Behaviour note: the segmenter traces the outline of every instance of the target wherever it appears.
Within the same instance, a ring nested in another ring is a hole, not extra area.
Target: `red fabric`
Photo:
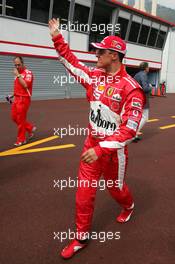
[[[12,120],[17,124],[18,128],[17,138],[17,142],[22,142],[26,140],[26,132],[28,132],[30,134],[32,131],[33,125],[26,120],[27,116],[27,112],[29,108],[31,101],[30,97],[26,96],[15,96],[14,103],[13,101],[11,114],[12,116]]]
[[[105,155],[97,160],[97,161],[90,164],[85,163],[81,161],[80,164],[78,179],[78,184],[79,186],[76,195],[76,225],[79,238],[80,240],[82,235],[83,237],[83,232],[89,232],[91,225],[93,215],[95,198],[98,184],[98,182],[102,174],[105,181],[109,188],[107,188],[109,192],[113,199],[117,202],[124,208],[130,208],[133,203],[133,199],[131,194],[123,178],[120,182],[116,182],[119,180],[118,174],[119,166],[122,166],[122,161],[119,160],[117,153],[113,153],[110,155]],[[83,153],[90,148],[97,146],[98,142],[90,136],[86,139],[84,147]],[[127,147],[125,147],[124,154],[125,159],[124,166],[123,176],[125,177],[128,158],[128,154]],[[81,184],[88,180],[90,185]],[[120,183],[122,186],[121,190],[118,185]]]
[[[89,126],[92,134],[95,130],[96,135],[100,137],[100,133],[104,131],[103,140],[104,141],[106,146],[103,147],[104,144],[100,141],[99,145],[98,152],[105,154],[113,152],[129,143],[135,136],[142,116],[143,108],[145,101],[145,95],[140,85],[131,77],[127,73],[123,64],[119,71],[113,76],[106,74],[104,70],[95,68],[90,68],[81,63],[77,58],[70,50],[68,45],[64,40],[61,34],[59,35],[53,38],[54,46],[58,53],[58,57],[60,61],[77,80],[85,87],[87,94],[87,98],[90,104]],[[108,129],[102,129],[105,124],[110,127],[116,128],[110,136]],[[118,143],[116,148],[106,147],[114,141]],[[129,118],[129,124],[127,123]],[[99,151],[100,147],[102,151]]]
[[[20,74],[26,83],[28,88],[28,91],[27,90],[27,89],[22,86],[19,81],[19,78],[15,77],[14,84],[14,95],[23,96],[25,96],[30,97],[28,96],[32,95],[33,76],[32,72],[25,68],[21,71],[20,70]],[[30,95],[28,94],[30,93]],[[29,93],[28,92],[29,91]]]
[[[130,208],[133,202],[132,196],[124,180],[128,158],[127,149],[127,144],[133,140],[136,134],[142,115],[143,109],[145,102],[145,95],[139,84],[130,76],[126,72],[123,64],[119,71],[113,76],[108,74],[102,69],[90,68],[81,63],[77,58],[70,50],[68,45],[64,40],[61,34],[53,38],[54,46],[58,53],[58,59],[76,79],[83,85],[86,90],[87,98],[90,103],[89,126],[90,136],[86,139],[83,152],[93,147],[98,157],[97,161],[90,164],[81,161],[79,171],[79,183],[82,180],[87,180],[91,182],[94,180],[98,181],[103,173],[105,180],[114,180],[120,179],[120,187],[109,188],[110,193],[115,200],[124,208]],[[89,231],[91,224],[93,214],[96,191],[97,187],[78,186],[76,197],[76,220],[77,230],[79,233]],[[122,49],[124,52],[124,45]]]
[[[120,38],[121,37],[115,36],[108,36],[104,38],[101,42],[102,43],[92,43],[90,44],[96,48],[103,49],[108,49],[112,50],[125,54],[126,52],[126,45],[125,41]]]
[[[165,95],[165,84],[163,83],[161,88],[162,94],[163,95]]]

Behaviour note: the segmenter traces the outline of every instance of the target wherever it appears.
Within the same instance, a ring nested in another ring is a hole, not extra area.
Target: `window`
[[[14,0],[16,1],[12,0],[6,0],[6,4],[5,8],[6,12],[5,10],[7,16],[18,17],[18,18],[27,19],[27,14],[28,0]]]
[[[96,2],[95,4],[93,17],[92,22],[90,34],[90,42],[95,42],[100,41],[106,36],[110,35],[111,33],[111,29],[109,26],[110,23],[111,25],[111,17],[113,9],[113,8],[107,5]],[[102,15],[103,13],[103,17]]]
[[[142,19],[140,18],[142,17],[134,16],[133,17],[133,18],[131,26],[129,35],[129,39],[128,40],[132,42],[137,42],[137,40],[141,24]]]
[[[2,0],[0,0],[0,14],[2,14]]]
[[[78,21],[79,25],[80,23],[85,24],[89,23],[88,22],[89,12],[89,7],[84,6],[77,4],[75,4],[74,17],[74,22],[77,21]]]
[[[49,17],[50,0],[31,0],[31,15],[30,19],[34,21],[45,23],[48,23]]]
[[[125,40],[126,36],[127,31],[130,18],[130,13],[126,12],[122,10],[119,11],[119,16],[117,22],[118,25],[119,23],[120,30],[119,34],[123,40],[124,38]]]
[[[160,31],[158,35],[158,37],[156,45],[157,48],[163,48],[164,42],[165,42],[166,32],[162,31]]]
[[[75,4],[74,15],[73,23],[76,25],[77,23],[77,26],[79,30],[79,31],[83,31],[87,32],[88,30],[87,23],[88,25],[89,12],[90,8],[88,7],[77,4]]]
[[[70,1],[66,0],[54,0],[53,11],[53,17],[56,18],[60,18],[60,22],[63,24],[67,24],[68,20],[68,16],[69,12]]]
[[[143,20],[143,21],[140,34],[139,39],[138,43],[139,42],[141,44],[146,45],[148,36],[149,34],[151,23],[152,22],[144,19]]]
[[[142,44],[146,45],[149,32],[150,29],[151,28],[145,25],[142,25],[142,26],[139,38],[139,43]]]
[[[131,27],[129,35],[129,39],[128,40],[132,42],[137,42],[137,39],[140,28],[140,24],[136,22],[133,21],[131,25]]]
[[[158,33],[158,31],[159,25],[155,23],[153,23],[152,26],[148,42],[148,46],[150,46],[154,47],[155,45]]]
[[[125,19],[126,18],[119,17],[118,20],[118,22],[116,23],[120,24],[120,35],[122,39],[125,39],[128,26],[129,20]]]

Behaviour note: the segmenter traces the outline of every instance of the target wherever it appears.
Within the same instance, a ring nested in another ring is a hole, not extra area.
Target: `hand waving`
[[[53,37],[59,34],[60,32],[59,27],[60,23],[58,18],[57,20],[53,18],[53,20],[52,18],[49,22],[50,35]]]

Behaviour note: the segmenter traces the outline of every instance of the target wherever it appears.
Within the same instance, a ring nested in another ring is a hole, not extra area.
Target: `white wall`
[[[175,93],[175,28],[173,28],[168,34],[168,36],[166,44],[163,52],[162,63],[162,68],[160,78],[161,83],[163,81],[167,82],[166,83],[167,91],[169,93]]]
[[[21,21],[17,21],[17,20],[0,17],[0,40],[8,41],[38,45],[47,46],[53,46],[49,32],[48,27],[49,26],[35,24]],[[70,32],[70,40],[71,46],[70,44],[71,49],[86,51],[88,50],[87,44],[88,42],[88,35],[75,32]],[[68,41],[68,33],[67,31],[63,31],[64,38]]]
[[[68,33],[70,34],[70,45],[71,49],[75,50],[88,51],[89,36],[88,34],[84,34],[76,32],[72,32]]]
[[[0,17],[0,40],[18,42],[23,43],[34,44],[39,45],[52,46],[51,38],[50,38],[49,34],[48,27],[46,26],[30,23],[2,17]]]
[[[127,53],[126,55],[127,57],[131,57],[137,59],[148,60],[157,62],[161,62],[162,51],[160,50],[155,49],[139,45],[136,45],[129,43],[127,45]]]
[[[170,41],[170,37],[171,33],[169,31],[167,38],[164,49],[162,55],[162,67],[160,73],[160,82],[166,81],[166,77],[168,68],[169,52]]]
[[[44,25],[40,25],[16,20],[8,18],[0,17],[0,40],[5,41],[21,43],[42,46],[46,46],[46,48],[38,47],[32,47],[23,45],[0,43],[0,52],[13,54],[14,53],[19,53],[25,55],[31,55],[54,58],[58,56],[57,55],[54,49],[48,49],[53,46],[49,32],[48,27]],[[161,69],[161,61],[162,51],[134,44],[128,43],[127,46],[127,52],[126,57],[124,63],[131,66],[138,66],[141,61],[145,60],[149,62],[150,67],[157,69]],[[68,31],[63,31],[63,34],[66,40],[69,41],[71,49],[76,50],[84,51],[88,51],[88,35],[76,32],[70,32],[68,36]],[[76,53],[77,56],[82,60],[96,61],[96,57],[94,55],[86,53]]]

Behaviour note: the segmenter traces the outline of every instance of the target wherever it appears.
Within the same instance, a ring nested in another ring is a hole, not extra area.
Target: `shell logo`
[[[104,91],[105,88],[104,85],[99,85],[98,88],[99,91]]]

